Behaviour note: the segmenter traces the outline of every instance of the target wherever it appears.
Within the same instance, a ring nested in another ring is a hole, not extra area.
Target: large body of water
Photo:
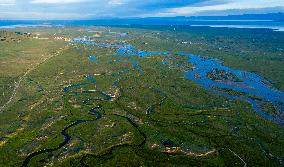
[[[275,31],[284,31],[284,21],[262,20],[196,20],[181,20],[183,21],[177,20],[170,20],[156,19],[158,20],[150,19],[143,20],[135,19],[108,19],[104,20],[67,20],[63,21],[58,20],[52,21],[44,21],[36,20],[38,21],[20,20],[0,20],[0,29],[6,29],[20,27],[33,27],[40,26],[44,27],[57,26],[91,26],[102,25],[106,26],[111,25],[178,25],[201,26],[216,27],[239,28],[260,28],[271,29]]]

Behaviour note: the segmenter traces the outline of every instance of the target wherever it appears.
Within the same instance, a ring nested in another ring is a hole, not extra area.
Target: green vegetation
[[[210,79],[216,81],[221,81],[223,80],[235,82],[239,82],[241,81],[238,77],[233,74],[227,73],[227,72],[223,70],[213,69],[212,72],[207,74]]]
[[[116,32],[129,32],[129,37],[119,38],[112,36],[105,38],[97,38],[93,40],[106,42],[127,41],[140,49],[152,51],[186,51],[192,53],[197,53],[220,58],[229,66],[250,71],[256,71],[268,78],[279,88],[284,89],[283,62],[283,52],[275,49],[283,47],[280,33],[257,30],[254,36],[250,30],[223,30],[206,28],[178,29],[174,32],[169,28],[154,27],[150,30],[145,27],[115,27],[111,28],[99,27],[61,27],[57,28],[43,28],[19,29],[13,30],[21,33],[7,32],[0,32],[1,39],[7,36],[16,40],[11,42],[0,41],[0,47],[2,51],[0,55],[0,106],[5,105],[11,96],[13,97],[0,114],[0,166],[21,166],[25,159],[32,153],[40,150],[56,148],[65,140],[61,131],[77,120],[89,120],[65,130],[71,138],[67,144],[54,151],[38,155],[32,158],[28,165],[33,166],[190,166],[257,166],[281,166],[280,161],[276,159],[270,160],[259,145],[261,144],[275,157],[280,157],[284,155],[284,128],[266,120],[256,113],[248,103],[241,101],[230,101],[225,97],[208,92],[198,85],[184,77],[184,71],[191,70],[192,65],[184,62],[186,58],[173,55],[161,55],[144,58],[136,57],[110,56],[116,50],[66,42],[55,37],[73,38],[86,35],[95,35],[87,29],[93,29],[103,36],[109,31]],[[71,85],[85,82],[89,84],[71,88],[68,93],[63,91],[64,87]],[[97,106],[101,106],[97,110],[101,115],[101,119],[88,111]],[[89,62],[89,55],[98,55],[99,62]],[[131,62],[136,62],[142,66],[142,72],[133,68]],[[163,65],[162,61],[171,57],[176,58],[169,65]],[[109,100],[99,91],[114,95],[113,100]],[[86,76],[93,76],[96,82],[86,81]],[[237,80],[234,76],[223,74],[230,79]],[[174,145],[168,146],[164,143],[168,141]],[[174,64],[181,64],[182,68],[177,68]],[[118,86],[114,86],[115,80],[119,80]],[[87,104],[82,103],[85,99],[90,99]],[[272,106],[266,105],[267,110],[271,110]],[[222,71],[215,72],[223,76]],[[181,41],[191,41],[185,44]],[[32,35],[24,34],[26,31]],[[77,96],[73,92],[79,92]],[[129,72],[122,72],[129,69]]]

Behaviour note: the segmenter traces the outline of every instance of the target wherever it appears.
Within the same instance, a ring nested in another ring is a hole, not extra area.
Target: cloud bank
[[[284,0],[0,0],[0,19],[91,19],[109,17],[117,17],[121,18],[130,17],[165,17],[203,15],[221,15],[236,14],[251,13],[284,12]]]

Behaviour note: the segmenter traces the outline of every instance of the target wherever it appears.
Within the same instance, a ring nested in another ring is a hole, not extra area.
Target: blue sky
[[[185,16],[208,15],[223,15],[234,14],[257,13],[261,13],[284,12],[284,0],[0,0],[0,19],[87,19],[111,17],[162,17]]]

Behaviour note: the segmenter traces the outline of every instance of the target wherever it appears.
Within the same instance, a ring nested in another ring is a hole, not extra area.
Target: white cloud
[[[41,12],[0,12],[0,19],[5,19],[3,18],[10,19],[39,19],[52,20],[61,19],[74,20],[83,18],[87,18],[91,16],[92,15],[87,14],[71,13],[59,13]]]
[[[221,4],[214,5],[214,3],[210,3],[212,4],[211,6],[209,2],[208,5],[188,6],[184,7],[174,8],[167,9],[155,14],[155,16],[169,16],[184,15],[184,16],[188,15],[192,15],[204,12],[212,11],[212,12],[216,11],[237,10],[256,9],[271,8],[280,7],[284,7],[284,0],[240,0],[236,1],[232,0],[228,0],[224,1],[221,1],[225,3]],[[216,4],[216,0],[214,1]]]
[[[1,0],[0,2],[0,6],[6,6],[15,5],[15,0]]]
[[[107,3],[110,5],[123,5],[127,3],[123,0],[111,0]]]
[[[88,1],[90,0],[32,0],[31,3],[36,4],[64,4],[79,3]]]

